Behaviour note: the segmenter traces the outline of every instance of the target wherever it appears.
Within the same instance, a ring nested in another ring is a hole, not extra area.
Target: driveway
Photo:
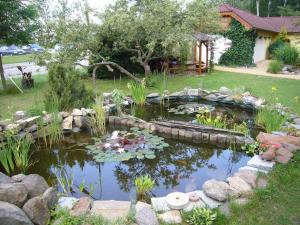
[[[32,75],[45,74],[49,73],[48,72],[46,67],[44,66],[39,66],[32,62],[22,62],[24,63],[9,64],[5,64],[3,65],[5,77],[7,78],[10,77],[16,77],[21,76],[21,72],[17,69],[17,66],[21,66],[25,72],[32,72]]]

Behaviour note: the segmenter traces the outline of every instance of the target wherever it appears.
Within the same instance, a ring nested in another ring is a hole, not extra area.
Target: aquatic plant
[[[94,135],[100,135],[104,133],[105,133],[106,123],[106,114],[105,110],[103,106],[103,101],[101,97],[99,96],[98,95],[95,99],[95,103],[92,108],[95,112],[95,115],[91,116],[91,133]]]
[[[165,96],[166,96],[168,92],[167,89],[167,78],[166,73],[163,73],[161,77],[160,75],[158,82],[156,82],[155,86],[155,90],[157,90],[160,96],[160,104],[164,105]]]
[[[284,123],[287,121],[287,115],[283,115],[275,109],[274,109],[270,107],[264,107],[260,109],[259,109],[255,119],[256,124],[261,126],[262,127],[269,133],[270,133],[273,131],[279,131]]]
[[[121,90],[115,89],[112,92],[112,98],[113,102],[116,106],[117,112],[119,116],[122,112],[122,103],[123,103],[125,99],[125,95],[124,94]]]
[[[79,185],[79,191],[82,193],[84,191],[85,185],[85,180],[83,179],[81,183]]]
[[[191,225],[212,225],[216,219],[217,218],[217,214],[210,209],[208,208],[195,208],[190,212],[186,212],[184,213],[184,217],[187,223]]]
[[[241,147],[242,150],[246,152],[246,154],[250,155],[254,155],[259,153],[262,149],[260,148],[260,144],[259,142],[255,142],[251,144],[246,144]]]
[[[233,123],[233,125],[232,130],[237,132],[242,133],[245,135],[248,135],[249,133],[249,129],[247,124],[244,120],[242,123],[238,124],[237,123]]]
[[[139,105],[144,105],[146,101],[146,90],[145,81],[144,79],[140,82],[134,82],[128,83],[128,87],[131,92],[131,95],[135,103]]]
[[[198,112],[198,113],[196,116],[196,120],[198,124],[212,126],[217,128],[226,129],[228,123],[227,118],[225,115],[224,117],[218,116],[214,118],[213,119],[212,113],[208,110],[203,111],[201,108]]]
[[[193,114],[199,111],[207,112],[211,112],[215,110],[215,107],[214,107],[210,105],[203,104],[197,103],[189,103],[191,104],[186,104],[180,105],[174,108],[171,108],[167,111],[178,115],[189,114]]]
[[[70,175],[68,174],[66,169],[62,166],[59,166],[54,168],[54,173],[59,184],[63,191],[63,193],[69,196],[71,196],[71,193],[73,192],[73,188],[74,176],[72,172]]]
[[[135,184],[137,196],[139,200],[142,200],[146,198],[149,193],[153,188],[155,184],[155,181],[150,178],[150,177],[146,175],[147,176],[141,176],[136,178],[135,180]]]
[[[15,170],[16,169],[17,169],[23,173],[26,173],[29,167],[33,164],[30,160],[30,152],[29,154],[31,144],[33,143],[32,138],[27,134],[23,137],[16,137],[14,133],[10,132],[6,132],[5,135],[4,133],[6,142],[1,144],[0,147],[0,161],[6,172],[9,174]]]
[[[86,147],[93,155],[94,159],[98,162],[103,162],[124,161],[128,160],[132,158],[145,159],[143,158],[151,159],[155,159],[155,150],[163,150],[163,148],[170,146],[162,140],[165,139],[154,135],[150,133],[146,130],[140,130],[134,127],[130,129],[130,132],[124,131],[114,131],[111,137],[105,137],[101,140],[102,139],[95,138],[95,144],[86,146]]]

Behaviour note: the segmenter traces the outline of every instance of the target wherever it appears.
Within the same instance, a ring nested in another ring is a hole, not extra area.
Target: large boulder
[[[29,196],[27,197],[32,198],[41,195],[46,191],[49,187],[47,183],[44,178],[37,174],[30,174],[23,179],[22,183],[24,184],[28,191]]]
[[[42,196],[43,200],[47,203],[47,205],[50,210],[54,208],[58,201],[59,195],[58,197],[58,193],[56,189],[52,187],[49,188],[44,192]]]
[[[33,224],[29,219],[27,216],[21,209],[14,205],[9,203],[0,201],[0,225],[33,225]]]
[[[257,187],[256,186],[257,174],[255,171],[246,170],[242,170],[234,174],[234,176],[238,176],[239,177],[245,181],[247,183],[253,188]]]
[[[62,123],[62,129],[65,130],[72,130],[73,126],[73,116],[69,116],[65,118]]]
[[[25,179],[26,175],[22,174],[18,174],[16,175],[15,175],[11,177],[14,181],[15,182],[21,182]]]
[[[263,143],[274,142],[285,143],[292,144],[298,146],[300,146],[300,139],[299,137],[289,136],[283,136],[271,134],[260,132],[256,139],[260,142]]]
[[[46,225],[49,223],[50,217],[50,212],[47,206],[47,204],[43,199],[42,197],[35,197],[25,202],[27,203],[23,206],[23,210],[34,224],[39,225]]]
[[[4,174],[5,173],[0,172],[0,184],[3,183],[12,183],[15,181],[13,179]]]
[[[80,128],[84,125],[83,124],[82,118],[84,117],[80,116],[74,116],[74,123],[76,127]]]
[[[244,196],[249,196],[251,193],[252,189],[250,185],[241,178],[237,176],[233,176],[235,177],[231,177],[227,178],[227,180],[229,183],[230,191],[230,195],[235,197]]]
[[[24,204],[27,198],[28,192],[24,184],[20,183],[6,183],[8,184],[1,183],[0,186],[0,201],[3,201],[8,202],[17,206],[20,207]]]
[[[159,225],[159,223],[155,213],[152,208],[151,205],[141,202],[137,202],[136,206],[135,207],[135,215],[136,221],[138,225]]]
[[[71,215],[74,216],[81,216],[87,214],[88,214],[91,209],[93,201],[91,198],[87,197],[81,197],[77,203],[74,206],[70,212]]]
[[[209,180],[204,183],[202,187],[204,192],[207,196],[212,198],[218,201],[220,201],[222,202],[227,200],[229,191],[229,185],[226,183],[222,181],[217,181],[213,179],[214,180]]]

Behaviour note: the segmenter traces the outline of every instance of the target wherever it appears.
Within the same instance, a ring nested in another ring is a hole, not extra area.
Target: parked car
[[[8,50],[8,47],[6,46],[1,46],[0,49],[0,53],[2,56],[9,55],[10,54]]]
[[[21,49],[14,45],[12,45],[7,48],[8,52],[8,55],[20,55],[25,54],[25,51]]]
[[[32,53],[41,53],[45,51],[46,50],[37,44],[30,44],[26,46],[21,47],[23,48],[21,49],[25,51],[25,52],[29,54]]]

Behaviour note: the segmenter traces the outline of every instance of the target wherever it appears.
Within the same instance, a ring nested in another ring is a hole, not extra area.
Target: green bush
[[[272,60],[269,64],[268,69],[267,71],[271,73],[275,74],[279,73],[282,69],[284,65],[283,62],[282,62],[278,60]]]
[[[52,104],[54,98],[58,100],[58,110],[64,110],[69,109],[75,107],[88,107],[93,101],[94,97],[92,91],[88,90],[85,86],[81,81],[79,75],[73,68],[58,64],[50,67],[48,75],[49,75],[49,88],[45,96],[45,106],[46,110],[50,110],[49,109]]]
[[[284,44],[285,46],[285,42],[281,39],[277,39],[277,40],[269,45],[268,50],[269,53],[272,57],[275,53],[275,52],[278,48],[283,46]]]
[[[296,64],[298,60],[299,54],[298,50],[294,47],[293,47],[288,44],[284,44],[284,45],[276,49],[274,54],[276,59],[280,60],[281,61],[286,64],[292,65],[296,65]]]
[[[187,223],[191,225],[212,225],[216,219],[217,218],[217,214],[212,211],[211,209],[207,208],[196,208],[189,212],[184,213],[184,217]]]

